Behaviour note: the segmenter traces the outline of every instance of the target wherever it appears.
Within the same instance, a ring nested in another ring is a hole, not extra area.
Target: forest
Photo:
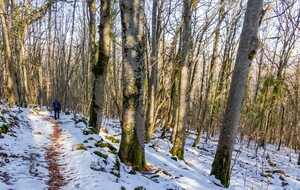
[[[296,165],[300,166],[300,6],[300,1],[294,0],[179,0],[0,0],[0,99],[6,102],[7,109],[34,107],[51,111],[54,99],[59,100],[62,106],[61,113],[79,114],[86,123],[86,128],[95,135],[102,133],[109,119],[119,122],[120,140],[116,154],[121,163],[131,167],[131,173],[152,171],[146,156],[146,149],[158,139],[162,139],[171,144],[168,153],[173,159],[186,162],[187,146],[201,151],[206,143],[216,142],[209,173],[221,182],[216,187],[229,187],[236,150],[235,146],[238,142],[247,148],[252,148],[256,158],[260,151],[268,151],[268,146],[272,145],[275,151],[290,149],[285,162],[292,162],[292,153],[297,156]],[[5,133],[2,125],[0,133]],[[300,179],[298,171],[297,175],[299,184]]]

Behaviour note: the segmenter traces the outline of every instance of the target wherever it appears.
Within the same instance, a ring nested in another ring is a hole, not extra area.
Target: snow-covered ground
[[[61,129],[58,141],[57,150],[60,154],[58,161],[61,168],[61,174],[65,177],[66,186],[60,189],[71,190],[116,190],[123,189],[132,190],[136,188],[149,190],[180,189],[194,190],[192,189],[224,189],[218,186],[219,182],[214,177],[209,175],[217,143],[216,139],[205,143],[201,140],[198,148],[191,147],[195,134],[188,135],[185,152],[185,161],[177,161],[168,153],[172,146],[167,139],[158,138],[158,133],[151,143],[146,145],[146,160],[152,171],[143,174],[131,172],[131,168],[119,162],[116,151],[119,147],[119,143],[112,143],[120,139],[121,130],[118,121],[113,119],[105,119],[103,129],[99,135],[89,134],[89,130],[84,119],[78,116],[75,120],[73,114],[69,115],[62,114],[58,124]],[[54,118],[50,119],[51,113],[42,110],[37,114],[27,109],[14,108],[6,113],[6,108],[0,106],[0,114],[4,120],[0,118],[0,127],[6,123],[11,123],[10,132],[1,135],[5,138],[0,138],[0,190],[6,190],[10,189],[17,190],[38,190],[49,189],[49,180],[51,176],[47,160],[46,149],[53,144],[51,137],[54,131],[53,126]],[[268,144],[267,151],[259,150],[256,158],[254,147],[246,148],[245,144],[238,143],[232,161],[233,165],[230,189],[285,189],[300,190],[300,168],[297,164],[297,155],[294,150],[282,148],[280,152],[276,151],[276,147]],[[80,143],[87,150],[75,150]]]

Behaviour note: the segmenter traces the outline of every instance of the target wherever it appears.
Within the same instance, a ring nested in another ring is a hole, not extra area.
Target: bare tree
[[[171,151],[172,155],[176,156],[180,159],[184,159],[184,150],[186,130],[187,120],[188,95],[189,82],[190,64],[189,58],[190,56],[191,36],[190,38],[191,30],[191,20],[192,4],[192,0],[183,0],[183,32],[182,41],[183,43],[181,48],[182,48],[180,76],[179,95],[179,110],[177,118],[177,131],[176,136],[173,147]]]
[[[258,32],[259,26],[264,15],[262,11],[263,9],[263,0],[248,0],[247,6],[238,50],[234,69],[230,89],[228,100],[221,131],[218,145],[214,160],[212,165],[212,169],[211,174],[215,175],[216,178],[220,180],[225,187],[229,187],[230,179],[230,170],[231,158],[233,150],[237,135],[237,127],[239,122],[242,104],[244,96],[245,88],[249,70],[250,63],[253,60],[260,45],[260,42],[258,38]]]
[[[103,108],[104,102],[104,89],[106,77],[107,69],[109,61],[110,55],[110,34],[111,28],[110,19],[110,0],[101,0],[101,18],[99,30],[100,37],[99,44],[99,51],[98,62],[94,65],[92,70],[94,74],[93,95],[91,106],[90,125],[95,128],[96,128],[98,133],[99,133],[102,121]],[[93,59],[90,60],[93,61]]]
[[[122,126],[122,134],[119,152],[119,156],[122,162],[133,165],[133,169],[139,170],[143,170],[146,164],[145,157],[145,124],[142,105],[143,101],[143,84],[144,62],[144,36],[143,32],[144,20],[144,0],[120,0],[121,19],[122,29],[123,62],[123,81],[124,85],[123,90],[123,103]]]

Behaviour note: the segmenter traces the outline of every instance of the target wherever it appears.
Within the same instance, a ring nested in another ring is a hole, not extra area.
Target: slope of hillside
[[[206,143],[201,141],[198,148],[191,147],[195,135],[190,133],[186,142],[185,161],[178,161],[169,155],[169,151],[172,146],[167,139],[161,139],[156,133],[151,143],[146,145],[146,157],[150,170],[142,174],[133,172],[130,167],[120,163],[116,154],[118,149],[121,132],[119,122],[113,119],[105,119],[100,135],[93,134],[93,130],[89,129],[86,121],[83,117],[63,114],[58,122],[54,120],[50,112],[15,108],[10,109],[0,106],[0,122],[1,130],[5,128],[5,125],[9,126],[8,130],[4,130],[0,139],[0,190],[11,189],[15,190],[36,189],[62,189],[71,190],[75,189],[82,190],[103,189],[107,190],[122,189],[145,189],[149,190],[168,189],[223,189],[215,178],[209,175],[218,140],[212,140]],[[284,148],[278,153],[275,146],[269,144],[266,151],[259,149],[256,158],[254,147],[246,148],[244,143],[238,143],[234,152],[232,173],[230,189],[291,189],[296,190],[300,189],[300,170],[297,164],[297,155],[294,150]]]

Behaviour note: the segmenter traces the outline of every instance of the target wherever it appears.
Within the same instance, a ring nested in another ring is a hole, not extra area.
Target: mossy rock
[[[4,109],[2,109],[1,112],[3,115],[9,112],[8,110]]]
[[[88,140],[84,140],[83,143],[88,143]]]
[[[111,142],[114,143],[119,143],[119,139],[115,138],[111,136],[106,136],[105,138]]]
[[[117,150],[114,146],[109,143],[105,142],[101,142],[96,144],[98,145],[97,146],[101,148],[109,148],[110,151],[114,152],[118,151]]]
[[[89,135],[89,131],[88,130],[84,130],[83,133],[83,135]]]
[[[110,133],[109,132],[105,127],[102,127],[102,132],[106,134]]]
[[[137,186],[139,187],[134,188],[134,190],[145,190],[147,189],[142,186]]]
[[[42,135],[42,132],[38,131],[34,132],[35,135]]]
[[[0,121],[4,123],[6,123],[6,121],[5,117],[1,115],[0,117]]]
[[[71,114],[68,110],[67,112],[66,110],[65,115],[70,115]]]
[[[89,128],[90,134],[97,134],[97,129],[91,127]]]
[[[86,140],[97,140],[95,138],[91,137]]]
[[[122,185],[121,190],[125,190],[127,189],[123,186]]]
[[[94,151],[93,153],[97,155],[102,158],[107,159],[108,157],[108,155],[104,154],[99,151]]]
[[[2,126],[0,128],[0,134],[3,133],[7,133],[9,128],[8,124],[2,124]]]
[[[115,150],[108,150],[109,153],[113,154],[117,154],[117,151]]]
[[[81,123],[79,122],[83,122],[87,127],[88,124],[86,119],[84,118],[82,118],[77,120],[76,119],[75,124]]]
[[[113,166],[112,171],[111,173],[117,177],[119,178],[120,176],[120,162],[117,156],[116,157],[116,161],[115,161]]]
[[[15,134],[11,133],[7,135],[14,137],[17,137]]]
[[[97,147],[100,147],[100,144],[104,141],[101,139],[95,143],[96,148]]]
[[[77,144],[76,146],[75,144],[74,151],[81,150],[87,150],[87,148],[82,144]]]

